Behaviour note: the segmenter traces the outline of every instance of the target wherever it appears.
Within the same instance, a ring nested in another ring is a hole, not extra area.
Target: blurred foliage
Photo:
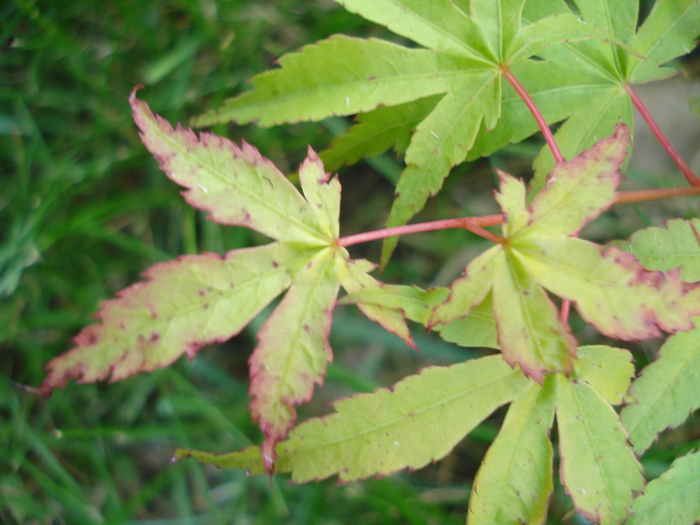
[[[279,55],[338,32],[401,40],[328,1],[187,0],[90,2],[86,0],[13,0],[0,4],[0,418],[0,523],[51,524],[412,523],[463,523],[471,480],[500,423],[502,412],[479,427],[450,457],[419,472],[336,487],[332,480],[305,486],[287,486],[285,478],[248,478],[241,472],[210,469],[193,461],[169,464],[176,445],[226,453],[261,439],[247,412],[247,362],[260,321],[229,343],[204,349],[195,360],[114,384],[70,385],[47,400],[22,387],[41,384],[45,362],[70,347],[70,340],[97,309],[98,303],[136,280],[145,267],[184,253],[228,250],[262,241],[245,229],[219,227],[188,207],[140,142],[128,108],[127,96],[137,83],[148,87],[138,95],[171,122],[182,122],[242,90],[250,77],[271,67]],[[453,363],[479,354],[477,350],[460,349],[417,330],[419,355],[347,306],[337,309],[331,336],[337,358],[315,400],[301,410],[301,417],[329,412],[325,403],[337,397],[389,384],[429,363]],[[456,168],[439,197],[431,201],[418,220],[493,213],[494,166],[519,174],[527,173],[540,143],[536,139],[507,148],[491,158]],[[467,232],[455,230],[405,237],[383,279],[428,286],[449,283],[484,244]],[[384,155],[343,171],[343,235],[383,227],[401,164]],[[305,123],[277,128],[219,127],[213,131],[254,144],[285,173],[292,173],[310,145],[321,150],[350,123],[343,118],[317,124]],[[659,473],[700,433],[697,418],[664,438],[648,455],[648,464]],[[559,489],[552,506],[555,523],[570,509],[566,495]],[[353,256],[377,259],[380,243],[352,248]],[[609,216],[595,232],[610,239],[619,234]],[[639,207],[638,228],[646,212]]]

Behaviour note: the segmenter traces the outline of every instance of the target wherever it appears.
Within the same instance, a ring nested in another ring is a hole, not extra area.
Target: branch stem
[[[338,246],[347,247],[362,243],[399,235],[456,228],[468,230],[487,239],[502,245],[506,239],[483,228],[502,224],[503,215],[492,215],[460,218],[420,223],[371,231],[343,237],[338,240]],[[618,193],[612,205],[659,200],[674,197],[700,195],[700,186],[691,186],[691,187],[645,190]]]
[[[501,64],[500,67],[503,77],[508,81],[525,103],[537,122],[540,129],[549,147],[556,162],[560,163],[565,161],[561,153],[550,129],[536,104],[529,94],[510,71],[506,65]]]
[[[658,126],[649,112],[641,100],[629,84],[625,84],[625,88],[634,105],[641,115],[656,138],[681,171],[688,182],[693,186],[700,186],[700,181],[680,155],[670,143]]]

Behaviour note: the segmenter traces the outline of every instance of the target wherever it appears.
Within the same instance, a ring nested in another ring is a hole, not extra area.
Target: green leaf
[[[471,310],[468,316],[461,318],[457,318],[446,324],[434,326],[434,329],[440,333],[441,338],[446,341],[455,343],[463,347],[484,347],[498,349],[500,348],[497,338],[497,333],[496,324],[493,313],[492,297],[490,293],[482,302]]]
[[[666,271],[681,267],[680,278],[686,282],[695,282],[700,281],[700,219],[693,219],[686,221],[679,219],[675,219],[666,222],[666,229],[652,227],[635,232],[623,249],[633,254],[646,269]]]
[[[369,112],[359,114],[356,124],[351,127],[346,134],[334,139],[329,148],[323,151],[320,156],[326,169],[332,172],[337,170],[344,165],[351,165],[364,158],[374,157],[392,148],[399,154],[404,153],[408,147],[412,134],[419,122],[423,120],[434,108],[442,96],[438,95],[419,99],[411,102],[390,107],[381,107]]]
[[[631,402],[621,411],[621,420],[628,431],[636,452],[641,455],[656,438],[659,432],[680,425],[692,411],[700,407],[700,319],[694,318],[695,330],[678,333],[668,339],[659,351],[659,358],[644,369],[642,374],[632,385],[630,392]]]
[[[315,121],[335,115],[349,115],[371,110],[380,105],[396,105],[444,92],[448,89],[454,76],[459,74],[464,67],[471,67],[473,61],[452,55],[439,54],[429,50],[407,48],[377,39],[364,40],[340,35],[336,35],[328,39],[305,47],[300,52],[285,55],[279,59],[280,69],[271,70],[255,77],[252,82],[255,89],[236,98],[227,100],[221,108],[211,111],[193,120],[193,124],[198,127],[230,121],[241,124],[256,121],[263,126],[311,120]]]
[[[276,472],[292,472],[292,481],[300,483],[337,474],[341,483],[377,475],[386,475],[406,467],[416,469],[445,456],[469,432],[498,407],[518,397],[529,382],[521,372],[513,370],[498,356],[490,356],[447,367],[430,367],[396,384],[392,390],[382,388],[371,394],[359,394],[335,403],[336,413],[322,418],[314,418],[299,425],[290,433],[289,438],[277,445]],[[252,474],[262,474],[264,469],[259,447],[249,447],[238,452],[221,455],[215,455],[186,450],[177,451],[176,458],[191,457],[226,468],[245,468]]]
[[[468,11],[448,0],[438,0],[428,3],[417,0],[337,0],[348,9],[428,48],[411,49],[372,39],[365,40],[336,36],[280,58],[281,68],[253,78],[254,89],[226,102],[222,108],[209,112],[195,121],[199,126],[232,120],[241,123],[257,120],[262,125],[322,119],[334,115],[346,115],[374,110],[381,105],[399,107],[396,112],[404,114],[407,102],[440,94],[444,95],[416,127],[406,152],[407,167],[397,185],[397,199],[387,222],[388,227],[402,225],[423,207],[428,197],[439,190],[451,167],[462,162],[480,130],[494,128],[501,112],[501,66],[530,65],[530,56],[553,44],[591,38],[601,32],[569,13],[560,13],[523,28],[520,15],[525,0],[511,0],[494,4],[488,0],[472,0]],[[355,160],[360,156],[384,150],[406,133],[406,124],[393,129],[394,122],[405,122],[403,115],[387,118],[392,110],[383,110],[370,118],[378,121],[381,140],[370,147],[359,133],[378,133],[373,126],[354,128],[329,155],[336,165]],[[385,241],[381,261],[385,265],[397,240],[392,238]],[[342,148],[348,153],[346,159],[341,159]]]
[[[275,446],[278,441],[284,438],[297,419],[293,406],[307,401],[312,397],[314,383],[322,384],[327,365],[332,359],[332,352],[328,339],[331,322],[331,315],[340,284],[336,259],[332,250],[326,249],[321,251],[296,274],[292,285],[283,300],[263,326],[258,334],[259,343],[249,361],[251,381],[250,394],[253,398],[250,405],[251,413],[265,435],[262,449],[267,471],[272,472]]]
[[[598,142],[588,150],[578,155],[570,161],[558,164],[547,177],[544,189],[535,196],[531,206],[531,216],[527,229],[519,232],[521,236],[511,233],[511,237],[517,239],[527,236],[548,235],[572,235],[612,204],[615,198],[615,190],[622,176],[619,170],[623,160],[629,139],[627,128],[619,125],[611,136]]]
[[[553,489],[552,470],[553,449],[548,435],[553,422],[555,402],[554,379],[551,375],[542,387],[533,383],[512,403],[498,436],[489,449],[477,474],[469,504],[468,521],[469,525],[504,523],[543,523],[546,517],[548,499]]]
[[[627,442],[627,436],[614,409],[587,383],[573,381],[557,374],[557,420],[561,461],[561,481],[578,511],[592,521],[603,525],[619,523],[626,514],[632,503],[632,493],[642,489],[644,482],[639,464]]]
[[[517,70],[516,75],[527,91],[532,95],[548,122],[554,122],[569,118],[554,135],[558,145],[565,158],[571,158],[610,132],[620,121],[633,130],[632,104],[625,89],[626,84],[637,84],[665,78],[674,74],[674,70],[664,66],[668,61],[691,52],[696,46],[695,38],[700,34],[700,5],[694,0],[657,1],[649,15],[635,35],[634,31],[638,16],[638,3],[625,0],[577,0],[576,4],[585,21],[610,34],[619,41],[629,45],[629,54],[602,39],[567,43],[542,50],[538,55],[546,61],[537,68]],[[536,172],[533,188],[539,189],[545,176],[555,164],[548,147],[543,149],[535,162]],[[483,153],[475,150],[474,156]]]
[[[661,523],[668,523],[674,525],[691,525],[700,521],[700,452],[694,452],[675,460],[667,472],[647,485],[644,493],[635,499],[629,519],[625,523],[629,525],[655,525]]]
[[[149,281],[135,284],[120,293],[116,299],[104,302],[96,316],[101,322],[87,327],[73,340],[77,347],[51,361],[47,366],[49,373],[42,386],[42,391],[48,395],[53,389],[63,387],[68,379],[76,378],[86,383],[109,378],[116,381],[142,371],[151,371],[170,364],[185,352],[191,359],[203,345],[227,340],[242,330],[256,314],[291,284],[290,270],[284,261],[295,258],[294,253],[275,242],[263,247],[228,252],[224,258],[214,254],[184,256],[175,261],[155,265],[143,274]]]
[[[628,350],[600,345],[578,347],[578,358],[575,362],[576,376],[584,380],[594,388],[602,398],[612,405],[620,405],[623,401],[635,372],[632,362],[632,355]]]
[[[209,133],[202,133],[198,138],[192,131],[178,127],[174,130],[167,121],[154,115],[145,103],[136,99],[134,90],[130,98],[135,120],[140,129],[143,142],[159,161],[161,168],[170,179],[189,189],[183,193],[186,200],[192,206],[210,213],[209,219],[222,224],[246,226],[274,239],[300,243],[311,246],[326,246],[331,239],[313,210],[295,188],[277,169],[270,161],[262,157],[256,149],[243,142],[242,149],[228,140]]]
[[[350,294],[337,301],[341,304],[350,304],[355,303],[368,318],[380,324],[388,331],[397,335],[412,348],[417,349],[415,342],[405,321],[405,316],[414,320],[427,316],[430,308],[426,302],[431,295],[419,289],[406,286],[387,285],[378,281],[368,274],[376,266],[366,261],[356,261],[346,267],[347,274],[342,280],[342,286]],[[438,293],[442,300],[446,294],[445,289]]]

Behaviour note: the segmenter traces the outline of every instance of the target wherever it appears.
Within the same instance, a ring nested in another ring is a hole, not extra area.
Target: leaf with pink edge
[[[589,384],[572,380],[558,374],[556,378],[557,420],[561,461],[560,478],[578,511],[591,521],[603,525],[619,523],[626,514],[632,503],[633,492],[641,490],[644,484],[641,467],[627,441],[627,435],[621,424],[618,416],[613,409]]]
[[[201,133],[198,138],[193,131],[178,126],[175,130],[168,122],[152,113],[145,102],[136,99],[134,90],[130,98],[135,120],[141,131],[141,138],[145,145],[158,160],[162,169],[168,177],[187,189],[183,194],[190,205],[210,213],[209,219],[222,224],[246,226],[276,240],[299,243],[310,246],[325,246],[331,238],[314,210],[296,189],[270,161],[261,156],[257,150],[246,143],[240,148],[229,140],[210,133]]]
[[[250,406],[251,413],[265,435],[262,451],[267,471],[273,472],[275,455],[274,451],[276,443],[285,437],[296,421],[296,413],[293,407],[311,399],[314,383],[322,384],[326,368],[333,358],[328,338],[331,324],[331,315],[340,284],[338,265],[334,252],[328,248],[317,253],[294,277],[294,282],[282,301],[258,333],[259,343],[249,361],[251,378],[250,393],[252,400]]]
[[[96,316],[101,322],[87,327],[73,340],[77,346],[72,350],[52,360],[48,365],[49,374],[41,387],[46,395],[56,388],[63,387],[68,379],[77,378],[84,382],[98,381],[110,377],[111,381],[119,380],[141,371],[149,371],[171,364],[185,352],[191,359],[201,347],[211,343],[225,341],[240,331],[263,308],[291,284],[290,269],[283,263],[296,255],[286,247],[274,243],[263,247],[232,251],[223,258],[214,254],[184,256],[173,262],[157,264],[143,274],[149,281],[135,284],[120,293],[116,299],[105,302]]]

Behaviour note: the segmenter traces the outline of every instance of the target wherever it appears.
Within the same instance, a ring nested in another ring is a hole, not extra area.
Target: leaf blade
[[[700,407],[700,398],[697,394],[700,390],[700,320],[694,318],[695,328],[687,332],[680,332],[669,338],[660,349],[659,358],[644,369],[641,375],[632,385],[630,393],[633,402],[624,407],[621,413],[622,422],[630,434],[630,439],[637,453],[641,455],[664,429],[678,427],[692,411]]]
[[[49,373],[42,386],[44,394],[64,385],[67,379],[80,378],[82,382],[99,381],[111,375],[111,381],[122,379],[142,370],[149,371],[171,364],[185,352],[191,359],[201,347],[207,344],[225,341],[237,333],[264,307],[291,284],[290,270],[281,262],[292,257],[288,249],[275,243],[263,247],[231,251],[224,258],[213,254],[180,257],[177,261],[155,265],[143,274],[149,281],[135,284],[121,292],[117,298],[105,302],[96,316],[101,322],[87,327],[75,338],[76,348],[51,361],[47,366]]]
[[[183,194],[188,203],[194,207],[209,212],[209,219],[222,224],[246,226],[276,240],[298,241],[313,246],[322,245],[327,242],[314,215],[301,195],[270,161],[262,157],[256,149],[244,142],[241,149],[230,141],[209,133],[203,133],[198,137],[190,130],[179,127],[173,129],[167,121],[153,114],[145,102],[136,99],[134,90],[130,98],[134,118],[140,130],[143,142],[159,161],[162,170],[175,182],[188,189]]]
[[[554,417],[555,399],[554,382],[547,380],[543,388],[533,382],[522,395],[511,404],[500,432],[488,451],[477,474],[469,504],[468,523],[472,525],[502,523],[543,523],[547,514],[547,501],[553,489],[552,471],[553,451],[549,436]]]
[[[589,519],[602,525],[618,523],[625,515],[632,502],[632,492],[641,489],[644,483],[640,466],[627,442],[627,436],[614,410],[587,383],[577,383],[557,374],[557,422],[560,440],[561,470],[560,478],[578,511]]]
[[[310,260],[294,277],[292,285],[282,301],[258,333],[258,344],[250,359],[250,394],[253,399],[250,404],[251,415],[266,436],[262,448],[266,468],[270,473],[274,467],[274,450],[276,443],[285,437],[297,418],[293,406],[310,400],[315,382],[321,386],[327,365],[332,361],[332,352],[328,338],[330,332],[331,314],[340,284],[336,258],[332,250],[326,248],[314,255]]]
[[[277,446],[277,472],[292,472],[292,481],[300,483],[337,474],[340,482],[388,474],[405,467],[419,468],[446,455],[460,439],[499,406],[515,398],[529,382],[521,373],[513,370],[498,356],[491,356],[446,367],[430,367],[396,384],[392,390],[379,389],[372,394],[359,394],[335,403],[336,413],[326,417],[312,419],[297,426],[286,440]],[[250,447],[241,451],[223,455],[200,454],[199,459],[225,467],[246,468],[252,474],[264,473],[262,459],[253,460],[254,453],[259,451],[259,447]],[[459,415],[445,424],[445,414]],[[192,451],[183,451],[179,457],[193,456]]]

